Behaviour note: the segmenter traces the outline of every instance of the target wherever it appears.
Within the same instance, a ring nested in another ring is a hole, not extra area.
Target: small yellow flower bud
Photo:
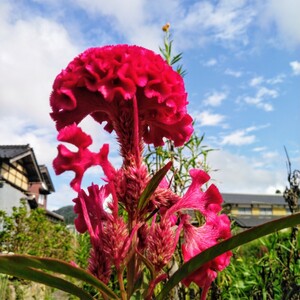
[[[162,29],[164,32],[168,32],[170,27],[170,23],[166,23],[162,28]]]

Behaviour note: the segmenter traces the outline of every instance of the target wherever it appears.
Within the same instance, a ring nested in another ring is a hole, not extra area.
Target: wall
[[[20,206],[20,199],[25,197],[25,195],[20,191],[13,187],[9,184],[5,182],[3,182],[3,186],[0,190],[0,210],[2,210],[10,214],[12,213],[12,207],[16,206],[16,207]],[[29,209],[29,204],[28,207]]]

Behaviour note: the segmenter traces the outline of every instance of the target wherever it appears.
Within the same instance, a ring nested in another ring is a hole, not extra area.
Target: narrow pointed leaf
[[[143,262],[149,270],[150,271],[151,281],[155,276],[155,269],[152,263],[144,256],[138,251],[136,251],[139,257]]]
[[[223,241],[199,254],[184,264],[173,274],[165,285],[160,293],[155,299],[160,300],[167,299],[167,297],[172,288],[173,288],[182,280],[191,274],[198,269],[204,264],[224,253],[237,247],[262,237],[280,230],[300,224],[300,213],[298,213],[293,215],[275,220],[250,229],[242,232],[228,239]]]
[[[9,260],[5,260],[2,256],[1,259],[0,272],[23,279],[32,281],[44,284],[61,290],[68,293],[76,296],[82,299],[93,300],[93,297],[86,292],[75,285],[66,280],[38,270],[25,267],[26,268],[22,268]]]
[[[60,274],[67,275],[85,282],[95,287],[100,291],[105,294],[111,299],[118,299],[118,296],[109,288],[102,282],[92,275],[86,271],[82,269],[60,260],[48,258],[42,258],[33,256],[21,255],[0,255],[0,273],[3,273],[16,276],[17,277],[22,277],[22,271],[26,269],[38,269],[50,271]],[[14,266],[14,272],[21,272],[17,274],[12,274],[8,273]],[[34,279],[26,278],[30,280],[37,281],[33,278]]]
[[[169,162],[162,168],[157,172],[154,175],[149,182],[145,189],[142,193],[140,197],[138,205],[138,209],[141,210],[145,208],[149,201],[151,196],[154,192],[164,177],[171,167],[172,166],[172,162]]]

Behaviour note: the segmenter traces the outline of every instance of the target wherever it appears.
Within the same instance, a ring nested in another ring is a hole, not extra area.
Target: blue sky
[[[49,197],[49,210],[70,204],[75,195],[68,186],[72,173],[55,176],[52,169],[52,161],[56,154],[56,132],[49,116],[49,96],[54,78],[75,56],[89,47],[120,43],[135,44],[149,48],[157,52],[163,38],[161,28],[166,22],[170,22],[176,52],[183,52],[182,62],[188,74],[184,78],[189,98],[189,111],[196,121],[196,132],[200,135],[205,134],[204,144],[219,150],[211,153],[208,158],[211,168],[220,170],[210,174],[222,192],[274,193],[277,188],[283,191],[286,184],[286,159],[283,147],[287,147],[293,168],[300,168],[300,146],[299,124],[300,102],[300,31],[299,20],[300,2],[296,0],[279,1],[275,0],[256,1],[228,0],[212,1],[168,0],[155,1],[145,0],[71,0],[1,0],[0,5],[0,126],[0,144],[31,144],[40,164],[46,164],[50,170],[57,192]],[[88,126],[98,147],[108,141],[111,145],[112,151],[116,151],[116,145],[113,138],[99,130],[98,125],[87,122],[83,126]],[[86,178],[86,182],[92,177],[99,176],[99,169],[93,169]],[[121,161],[113,155],[111,160],[117,165]]]

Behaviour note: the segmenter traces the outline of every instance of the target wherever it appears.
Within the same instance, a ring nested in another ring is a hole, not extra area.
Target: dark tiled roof
[[[280,216],[256,216],[251,215],[247,216],[235,216],[231,218],[236,222],[239,227],[246,228],[251,228],[255,226],[261,225],[267,222],[275,220],[280,218]]]
[[[29,144],[25,145],[0,145],[0,158],[5,158],[10,159],[25,153],[30,150],[30,148]]]
[[[27,170],[30,182],[41,182],[42,180],[42,175],[38,165],[37,162],[33,149],[28,144],[26,145],[0,145],[0,161],[7,161],[11,163],[17,161],[22,161],[23,166]]]
[[[45,165],[38,165],[33,149],[32,149],[29,144],[26,145],[0,145],[0,161],[7,161],[11,162],[18,161],[22,161],[23,166],[25,167],[28,173],[29,178],[30,182],[42,182],[46,183],[47,187],[43,192],[47,194],[55,191],[54,186],[47,168]]]
[[[262,204],[271,205],[269,204],[276,205],[282,205],[286,204],[285,200],[281,194],[267,195],[244,194],[225,193],[221,193],[225,204],[257,204],[264,205]]]

